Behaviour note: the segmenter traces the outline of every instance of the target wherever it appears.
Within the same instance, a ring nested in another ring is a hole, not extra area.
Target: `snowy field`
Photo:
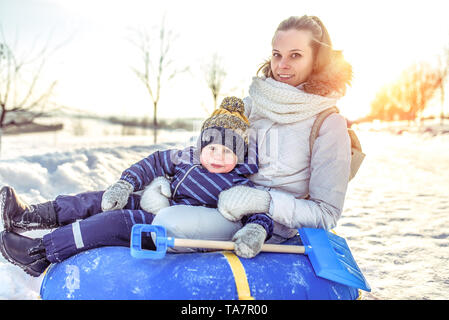
[[[449,134],[413,133],[405,132],[399,135],[384,131],[373,131],[361,128],[358,134],[367,157],[355,179],[350,183],[343,215],[336,230],[339,235],[345,237],[356,259],[372,288],[372,292],[363,294],[363,299],[449,299],[449,266],[447,262],[449,242],[449,149]],[[159,145],[152,145],[153,138],[142,134],[121,136],[117,126],[105,126],[91,120],[83,123],[83,136],[79,130],[80,122],[60,132],[4,136],[0,161],[0,185],[12,185],[27,202],[40,202],[54,199],[59,194],[72,194],[84,191],[103,189],[118,179],[125,168],[156,150],[189,145],[195,133],[183,131],[161,132],[158,138]],[[42,277],[36,278],[27,275],[19,268],[8,263],[0,255],[0,299],[38,299]],[[33,231],[26,235],[32,236],[42,235],[43,231]]]

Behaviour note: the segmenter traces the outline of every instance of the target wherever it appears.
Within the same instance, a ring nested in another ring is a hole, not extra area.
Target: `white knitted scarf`
[[[325,97],[313,94],[309,94],[298,88],[275,80],[271,78],[266,78],[254,77],[249,89],[249,94],[251,98],[253,110],[264,117],[278,123],[282,123],[287,124],[310,118],[328,108],[335,106],[338,99],[337,97]]]

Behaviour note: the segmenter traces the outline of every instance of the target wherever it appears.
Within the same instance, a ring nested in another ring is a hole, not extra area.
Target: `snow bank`
[[[164,149],[176,147],[172,144],[163,144],[154,146],[139,146],[104,148],[87,148],[64,152],[58,152],[19,157],[0,161],[0,188],[4,185],[9,185],[14,187],[23,200],[29,203],[36,203],[51,200],[60,194],[72,194],[92,190],[102,190],[119,178],[123,170],[158,149]],[[43,276],[36,278],[29,276],[19,268],[7,262],[4,258],[0,255],[0,299],[38,299],[40,284]],[[33,231],[24,234],[33,237],[42,236],[45,231]],[[182,148],[183,144],[176,146]],[[1,231],[4,226],[0,226]]]

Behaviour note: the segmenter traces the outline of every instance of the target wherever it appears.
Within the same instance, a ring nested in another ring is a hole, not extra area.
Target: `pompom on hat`
[[[233,96],[224,98],[221,104],[203,124],[201,131],[211,127],[222,127],[228,129],[233,130],[242,135],[246,143],[248,142],[247,135],[247,131],[249,127],[249,123],[248,119],[244,115],[244,104],[242,100]]]
[[[244,113],[244,104],[242,100],[233,96],[224,98],[221,104],[203,124],[201,129],[200,142],[201,142],[200,149],[201,149],[210,144],[220,144],[225,146],[232,150],[237,156],[239,161],[243,160],[248,144],[248,136],[249,122]]]

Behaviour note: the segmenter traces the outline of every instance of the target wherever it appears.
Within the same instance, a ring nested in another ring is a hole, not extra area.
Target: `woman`
[[[254,78],[249,90],[249,97],[245,98],[245,114],[250,122],[252,131],[257,137],[259,149],[259,172],[249,177],[259,189],[237,186],[221,192],[218,203],[218,210],[185,206],[166,208],[160,211],[152,223],[165,226],[169,235],[177,237],[208,238],[201,233],[205,225],[218,224],[223,217],[231,221],[237,221],[247,214],[267,211],[275,222],[273,236],[268,242],[279,243],[294,236],[300,227],[306,227],[330,229],[335,227],[342,211],[349,178],[351,157],[350,142],[344,117],[336,113],[329,116],[323,123],[311,154],[309,150],[309,137],[312,125],[318,113],[337,104],[338,98],[343,96],[352,76],[352,68],[343,58],[341,52],[333,50],[329,34],[320,19],[314,16],[289,17],[281,22],[274,35],[272,42],[272,57],[259,69],[264,76]],[[244,257],[253,257],[259,252],[265,238],[262,230],[249,225],[237,231],[232,239],[237,244],[236,253]]]

